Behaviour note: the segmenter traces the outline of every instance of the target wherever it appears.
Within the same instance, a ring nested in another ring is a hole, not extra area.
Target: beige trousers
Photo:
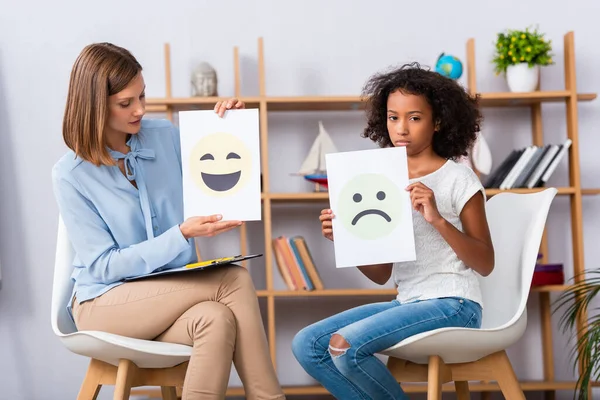
[[[79,304],[76,300],[73,309],[76,326],[82,330],[98,330],[135,338],[183,344],[194,347],[184,382],[183,400],[211,399],[224,399],[233,362],[244,386],[247,399],[263,399],[276,400],[285,399],[269,356],[268,347],[254,286],[248,271],[241,266],[231,265],[208,270],[183,273],[129,282],[116,287],[96,298]]]

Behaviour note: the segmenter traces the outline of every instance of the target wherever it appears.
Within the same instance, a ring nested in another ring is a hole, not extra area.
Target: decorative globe
[[[462,74],[463,70],[462,62],[456,57],[451,55],[447,55],[443,53],[438,57],[437,63],[436,61],[435,71],[442,75],[455,80],[460,78]]]

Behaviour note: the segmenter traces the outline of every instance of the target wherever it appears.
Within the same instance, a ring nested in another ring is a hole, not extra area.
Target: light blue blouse
[[[124,278],[146,274],[157,270],[178,267],[197,260],[192,239],[186,240],[180,231],[179,224],[183,222],[183,196],[181,155],[179,129],[168,120],[157,119],[149,120],[143,119],[139,134],[131,136],[127,143],[131,150],[127,155],[109,149],[112,158],[125,160],[127,178],[117,166],[96,166],[75,156],[74,152],[69,151],[54,165],[52,173],[54,193],[70,239],[76,253],[72,278],[75,282],[73,291],[79,302],[92,299],[123,283]],[[137,190],[129,180],[136,180]]]

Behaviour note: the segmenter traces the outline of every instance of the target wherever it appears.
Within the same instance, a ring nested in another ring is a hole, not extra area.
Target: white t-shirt
[[[397,300],[402,303],[441,297],[461,297],[477,302],[483,307],[479,284],[476,272],[464,264],[435,228],[425,220],[421,214],[412,209],[416,251],[416,261],[394,263],[392,277],[398,288]],[[410,180],[410,183],[421,182],[433,191],[438,210],[443,218],[462,231],[460,214],[467,201],[480,190],[485,198],[484,188],[475,173],[468,166],[449,160],[441,168],[425,176]]]

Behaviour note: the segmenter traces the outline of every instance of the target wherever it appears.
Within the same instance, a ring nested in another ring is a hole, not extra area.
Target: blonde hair
[[[95,43],[85,47],[75,61],[71,74],[63,122],[63,138],[66,144],[77,156],[98,166],[103,165],[114,165],[115,163],[107,149],[104,133],[108,112],[108,98],[126,88],[143,68],[128,50],[109,43]]]

